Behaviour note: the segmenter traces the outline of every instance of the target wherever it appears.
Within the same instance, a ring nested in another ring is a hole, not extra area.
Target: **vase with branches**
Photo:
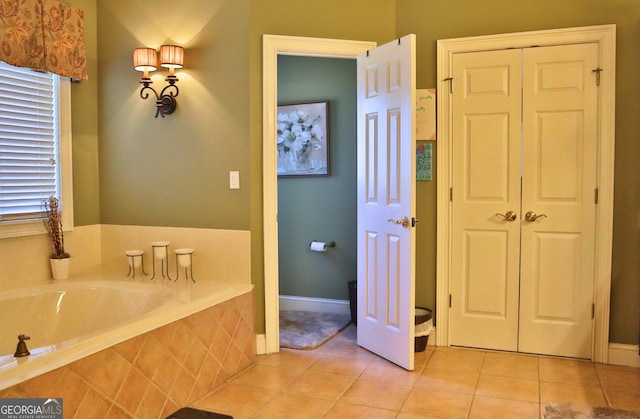
[[[64,244],[64,237],[63,226],[60,208],[60,203],[57,197],[51,196],[43,201],[44,212],[45,216],[43,220],[49,236],[53,251],[50,255],[50,260],[52,272],[54,279],[67,279],[69,275],[69,262],[70,254],[65,251]]]
[[[59,202],[58,198],[52,196],[43,201],[45,216],[44,221],[54,252],[49,256],[53,259],[62,259],[71,257],[69,253],[65,252],[64,245],[64,234]]]

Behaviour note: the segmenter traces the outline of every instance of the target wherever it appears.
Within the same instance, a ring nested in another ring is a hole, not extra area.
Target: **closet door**
[[[515,50],[456,54],[453,59],[452,158],[453,175],[452,194],[452,220],[450,342],[455,345],[517,351],[520,235],[521,50]]]
[[[592,345],[592,311],[594,278],[596,161],[597,95],[596,74],[591,71],[597,68],[597,44],[582,44],[525,49],[523,64],[523,132],[522,231],[520,339],[519,351],[526,352],[584,358],[590,358]]]
[[[596,74],[591,71],[597,68],[597,46],[593,44],[573,45],[457,54],[453,59],[452,136],[452,217],[450,343],[454,345],[584,358],[591,358],[593,320],[592,313],[594,275],[597,101]]]

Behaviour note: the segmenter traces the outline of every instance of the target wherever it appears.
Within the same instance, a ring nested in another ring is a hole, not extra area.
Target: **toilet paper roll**
[[[322,252],[326,252],[327,248],[327,247],[326,243],[322,242],[313,241],[310,245],[310,250],[315,251]]]

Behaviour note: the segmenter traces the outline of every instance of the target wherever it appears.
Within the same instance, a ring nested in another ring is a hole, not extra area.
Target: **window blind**
[[[59,196],[59,167],[58,163],[59,115],[58,95],[59,77],[51,73],[44,73],[12,66],[0,61],[0,221],[27,220],[41,217],[42,201],[50,196]]]

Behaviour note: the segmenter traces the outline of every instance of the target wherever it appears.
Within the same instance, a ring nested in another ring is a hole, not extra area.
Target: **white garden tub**
[[[8,291],[0,293],[0,317],[2,324],[0,331],[0,389],[6,388],[82,358],[119,343],[228,300],[251,290],[253,285],[200,281],[195,284],[182,280],[178,283],[154,281],[145,278],[134,281],[118,276],[106,276],[102,275],[83,280],[71,280],[38,287]],[[31,356],[14,358],[19,333],[31,337],[26,342]]]

